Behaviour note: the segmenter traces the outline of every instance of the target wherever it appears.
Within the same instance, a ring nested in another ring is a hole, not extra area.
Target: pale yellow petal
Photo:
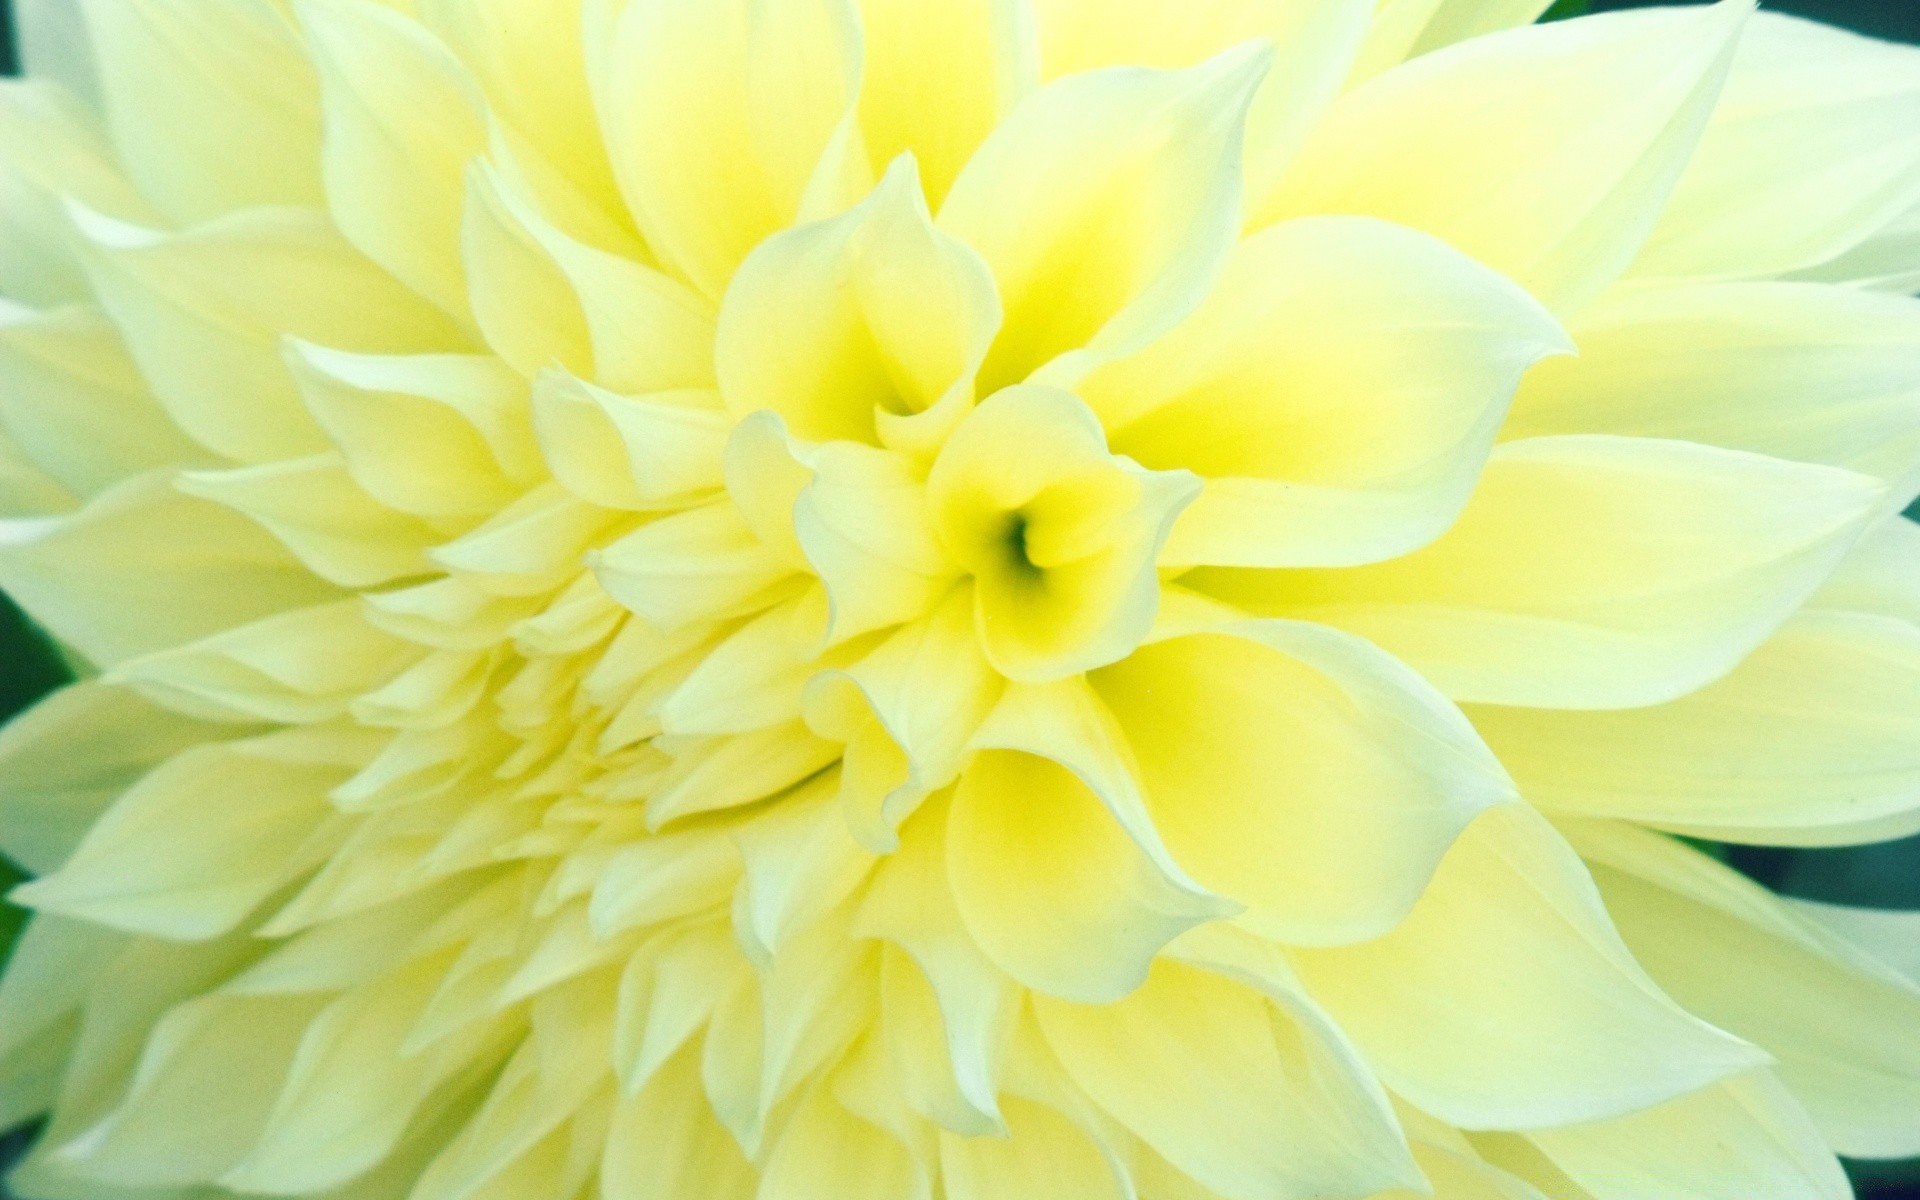
[[[1779,1077],[1811,1114],[1826,1142],[1842,1152],[1871,1158],[1900,1157],[1920,1152],[1920,1057],[1912,1031],[1920,1030],[1920,986],[1730,869],[1675,841],[1623,825],[1582,823],[1570,827],[1630,948],[1653,976],[1690,1010],[1773,1053]]]
[[[602,124],[620,188],[650,246],[668,266],[711,298],[721,296],[733,271],[756,243],[801,218],[838,211],[871,181],[852,115],[861,75],[859,20],[851,0],[779,0],[759,5],[740,0],[633,0],[603,31],[597,59],[589,62]]]
[[[1102,1108],[1184,1172],[1227,1200],[1261,1200],[1270,1196],[1360,1195],[1419,1181],[1375,1083],[1349,1074],[1354,1066],[1327,1054],[1317,1032],[1272,1008],[1258,992],[1216,975],[1180,964],[1159,963],[1136,992],[1099,1007],[1038,998],[1034,1005],[1046,1038],[1070,1074]]]
[[[1612,1116],[1646,1107],[1766,1062],[1765,1053],[1687,1013],[1650,981],[1621,941],[1579,859],[1542,819],[1519,805],[1490,809],[1462,836],[1405,922],[1383,937],[1358,946],[1293,952],[1294,960],[1311,993],[1353,1038],[1388,1088],[1429,1113],[1465,1129],[1533,1129]]]
[[[1751,0],[1726,0],[1711,7],[1614,13],[1490,34],[1435,52],[1379,76],[1336,103],[1269,199],[1251,215],[1256,224],[1309,213],[1351,213],[1383,217],[1430,232],[1525,285],[1557,312],[1575,308],[1620,275],[1649,232],[1713,105]]]
[[[1596,302],[1572,325],[1579,356],[1543,364],[1525,378],[1502,436],[1506,439],[1564,433],[1607,433],[1686,440],[1848,468],[1885,479],[1893,486],[1888,507],[1901,507],[1920,486],[1920,366],[1912,349],[1920,337],[1920,300],[1810,284],[1763,282],[1685,285],[1624,291]]]
[[[1242,925],[1296,945],[1364,940],[1387,931],[1410,910],[1455,837],[1483,808],[1515,797],[1504,773],[1454,708],[1409,670],[1360,640],[1321,627],[1283,622],[1245,622],[1210,633],[1155,643],[1090,677],[1096,691],[1115,714],[1140,771],[1149,811],[1176,859],[1206,885],[1248,906]]]
[[[1551,810],[1634,820],[1683,833],[1726,841],[1797,845],[1826,845],[1881,840],[1920,830],[1920,628],[1896,618],[1814,609],[1796,616],[1724,678],[1666,705],[1606,713],[1474,706],[1470,715],[1529,800]]]
[[[318,83],[298,33],[282,7],[268,0],[219,0],[191,5],[162,0],[88,0],[83,6],[108,125],[121,161],[149,201],[176,223],[192,223],[258,204],[314,205],[320,200]]]
[[[1701,142],[1630,274],[1648,277],[1765,277],[1826,264],[1866,241],[1920,201],[1920,51],[1781,13],[1761,12],[1749,25]]]
[[[1067,386],[1103,357],[1135,350],[1182,318],[1202,298],[1239,228],[1241,149],[1246,108],[1269,63],[1259,48],[1242,48],[1183,71],[1108,70],[1060,80],[1033,95],[999,126],[968,163],[938,212],[938,227],[968,243],[986,261],[998,284],[1006,319],[981,371],[982,395],[1022,381],[1050,363],[1049,379]]]
[[[1760,1195],[1781,1200],[1850,1200],[1854,1194],[1839,1163],[1790,1093],[1767,1072],[1739,1077],[1641,1112],[1600,1123],[1537,1131],[1529,1139],[1561,1170],[1598,1200],[1743,1200]]]
[[[55,692],[12,720],[0,732],[0,852],[35,874],[49,874],[63,862],[106,807],[147,770],[182,750],[220,735],[219,728],[154,706],[129,689],[84,680]]]
[[[465,162],[486,147],[486,105],[470,75],[444,44],[411,18],[373,0],[303,0],[296,8],[321,80],[325,131],[322,165],[327,204],[342,233],[367,256],[456,319],[466,321],[468,310],[459,247]]]
[[[331,599],[338,593],[302,567],[273,537],[236,511],[180,493],[165,475],[147,474],[115,486],[69,517],[0,523],[0,586],[58,637],[98,664],[109,665],[136,654],[173,647],[271,613]]]
[[[1396,556],[1427,542],[1451,524],[1472,488],[1521,374],[1537,359],[1569,348],[1558,326],[1519,288],[1429,237],[1381,222],[1348,218],[1308,218],[1279,224],[1237,245],[1207,301],[1182,324],[1141,351],[1097,369],[1078,389],[1102,419],[1115,450],[1156,469],[1185,468],[1204,477],[1206,489],[1175,526],[1163,563],[1261,566],[1346,565]]]
[[[961,775],[948,830],[948,869],[958,907],[974,940],[999,967],[1035,991],[1087,1001],[1109,1001],[1138,987],[1158,949],[1182,931],[1220,914],[1218,900],[1178,885],[1136,845],[1088,786],[1063,765],[1030,754],[998,750],[979,753]]]
[[[1410,556],[1370,567],[1293,573],[1198,572],[1188,582],[1261,611],[1332,623],[1368,638],[1412,665],[1454,699],[1553,708],[1617,708],[1668,701],[1724,675],[1800,605],[1882,507],[1883,485],[1861,474],[1680,442],[1592,435],[1533,438],[1499,446],[1459,522],[1440,539]]]
[[[317,211],[255,208],[174,235],[152,231],[76,210],[83,259],[100,301],[162,406],[189,435],[216,452],[247,462],[324,449],[324,440],[302,407],[281,357],[281,338],[291,336],[348,351],[386,353],[459,348],[462,340],[445,318],[354,250]]]

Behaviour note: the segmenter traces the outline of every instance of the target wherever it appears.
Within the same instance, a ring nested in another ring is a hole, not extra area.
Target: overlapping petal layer
[[[13,897],[35,913],[0,982],[0,1122],[48,1118],[13,1187],[36,1200],[970,1200],[1839,1199],[1835,1157],[1920,1151],[1920,992],[1903,919],[1787,905],[1666,835],[1828,845],[1920,829],[1920,537],[1898,511],[1920,486],[1914,223],[1920,54],[1722,4],[1531,26],[1539,0],[418,0],[46,0],[24,8],[31,76],[0,91],[0,584],[66,647],[84,678],[0,731],[0,851],[35,874]]]

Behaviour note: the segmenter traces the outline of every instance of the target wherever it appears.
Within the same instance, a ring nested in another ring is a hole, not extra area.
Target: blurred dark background
[[[1720,851],[1733,865],[1784,894],[1859,906],[1920,909],[1920,837],[1875,846],[1822,850],[1725,847]],[[4,595],[0,595],[0,722],[64,680],[67,672],[57,653]],[[1825,21],[1884,38],[1920,44],[1920,0],[1763,0],[1765,7]],[[1920,1159],[1904,1163],[1849,1163],[1861,1200],[1920,1200]],[[1649,0],[1560,0],[1547,15],[1560,19],[1584,13],[1645,6]],[[0,0],[0,72],[13,73],[18,67],[12,28],[10,0]],[[0,963],[23,917],[19,911],[0,901]],[[29,1129],[0,1136],[0,1166],[26,1143]],[[19,876],[13,867],[0,857],[0,895]],[[1920,519],[1919,504],[1908,515]],[[0,1200],[9,1199],[0,1185]]]

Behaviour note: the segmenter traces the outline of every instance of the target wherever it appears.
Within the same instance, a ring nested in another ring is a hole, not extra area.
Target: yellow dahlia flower
[[[13,894],[36,913],[0,984],[0,1124],[51,1114],[14,1187],[33,1200],[1335,1200],[1826,1200],[1848,1192],[1834,1156],[1920,1153],[1920,1004],[1913,918],[1785,903],[1672,836],[1816,846],[1920,830],[1920,529],[1897,515],[1919,483],[1920,53],[1723,2],[1528,26],[1543,0],[93,0],[47,4],[27,10],[31,75],[0,91],[1,584],[90,669],[0,734],[0,848],[38,876]]]

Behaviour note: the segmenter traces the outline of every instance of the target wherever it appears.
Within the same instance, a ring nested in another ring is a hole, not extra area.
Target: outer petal
[[[1574,308],[1619,275],[1644,239],[1691,150],[1716,96],[1750,0],[1726,0],[1710,8],[1621,13],[1518,29],[1470,40],[1382,75],[1336,104],[1269,201],[1252,215],[1259,224],[1303,213],[1340,212],[1380,216],[1434,233],[1485,264],[1522,282],[1558,312]]]
[[[318,83],[298,34],[280,6],[267,0],[89,0],[83,5],[109,127],[121,161],[147,198],[176,223],[198,222],[250,205],[316,204],[320,199]]]
[[[372,0],[303,0],[298,10],[323,82],[326,132],[323,165],[328,205],[342,232],[364,253],[448,313],[466,320],[467,302],[459,249],[464,165],[486,145],[486,109],[476,84],[448,49],[411,18]]]
[[[837,211],[872,179],[852,116],[863,61],[858,19],[851,0],[634,0],[605,28],[589,35],[604,46],[598,61],[589,61],[603,128],[620,187],[648,243],[664,263],[711,297],[720,297],[734,269],[754,245],[803,216]]]
[[[177,234],[158,233],[85,212],[76,212],[84,263],[99,299],[157,397],[180,427],[211,450],[247,462],[322,450],[326,445],[300,404],[281,357],[281,338],[289,336],[358,352],[414,352],[458,347],[464,340],[444,317],[359,254],[316,211],[256,208]]]
[[[148,393],[144,380],[109,323],[95,310],[75,306],[39,314],[0,312],[0,424],[18,443],[27,456],[77,494],[85,497],[140,471],[164,465],[195,465],[208,457],[177,428]]]
[[[1881,42],[1786,14],[1762,12],[1743,36],[1722,96],[1695,154],[1631,273],[1651,277],[1752,277],[1774,275],[1827,263],[1864,242],[1920,201],[1920,49]]]
[[[1789,1092],[1768,1073],[1760,1072],[1729,1081],[1641,1112],[1599,1123],[1535,1132],[1529,1139],[1562,1171],[1597,1200],[1742,1200],[1761,1195],[1782,1200],[1849,1200],[1854,1194],[1839,1163]]]
[[[143,778],[108,809],[57,871],[14,890],[19,903],[127,930],[195,941],[225,933],[272,893],[312,867],[328,847],[314,841],[331,811],[325,792],[347,777],[367,739],[332,731],[299,731],[188,749]],[[153,854],[154,839],[165,836],[167,854]]]
[[[969,243],[986,261],[997,280],[1007,319],[982,369],[982,395],[1022,380],[1052,362],[1047,381],[1067,386],[1101,358],[1134,350],[1184,316],[1202,298],[1239,228],[1240,161],[1245,109],[1267,66],[1266,54],[1238,49],[1187,71],[1108,70],[1059,81],[1032,97],[994,131],[962,172],[938,214],[939,227]]]
[[[1368,0],[1189,0],[1183,3],[1149,0],[1033,0],[1038,23],[1042,75],[1047,79],[1108,66],[1189,67],[1242,43],[1266,39],[1274,49],[1272,68],[1256,93],[1247,116],[1247,191],[1257,199],[1271,187],[1349,71],[1375,5]]]
[[[146,771],[177,752],[222,736],[221,728],[156,708],[129,690],[88,680],[57,691],[0,729],[0,833],[0,852],[35,874],[44,875],[57,869],[108,805]]]
[[[173,647],[271,613],[332,599],[338,594],[299,565],[272,537],[237,512],[175,491],[165,476],[142,475],[108,490],[79,512],[65,518],[0,523],[0,586],[59,638],[99,664],[109,665],[135,654]]]
[[[1688,1014],[1656,988],[1620,941],[1581,863],[1545,822],[1520,805],[1490,810],[1461,838],[1408,918],[1388,935],[1355,947],[1294,952],[1294,960],[1310,991],[1356,1041],[1388,1087],[1425,1111],[1465,1129],[1536,1129],[1618,1115],[1672,1098],[1766,1061],[1762,1052]]]
[[[1811,609],[1797,616],[1724,678],[1701,690],[1658,707],[1588,712],[1474,706],[1471,717],[1531,802],[1566,812],[1631,819],[1671,830],[1725,841],[1818,845],[1882,840],[1920,830],[1920,628],[1896,618]]]
[[[1825,1139],[1842,1153],[1874,1158],[1920,1154],[1920,986],[1733,871],[1682,844],[1617,823],[1582,823],[1569,827],[1576,845],[1587,858],[1625,940],[1653,976],[1690,1010],[1761,1046],[1778,1058],[1778,1075],[1809,1110]]]
[[[1276,225],[1237,245],[1212,293],[1191,318],[1138,353],[1097,369],[1078,389],[1101,418],[1115,450],[1154,468],[1186,468],[1204,477],[1207,488],[1178,522],[1161,562],[1256,566],[1347,565],[1396,556],[1431,540],[1453,522],[1474,484],[1521,373],[1538,358],[1570,348],[1558,326],[1519,288],[1431,238],[1382,222],[1349,218],[1308,218]]]
[[[1383,0],[1377,6],[1351,80],[1358,83],[1409,58],[1467,39],[1531,23],[1550,6],[1550,0]]]
[[[1485,807],[1515,798],[1504,773],[1454,708],[1409,670],[1361,640],[1311,624],[1246,621],[1211,632],[1155,643],[1090,677],[1095,689],[1116,716],[1139,768],[1151,815],[1176,859],[1208,887],[1249,906],[1240,924],[1288,943],[1320,945],[1362,940],[1384,933],[1408,913],[1456,836]]]
[[[1920,300],[1799,283],[1731,283],[1625,290],[1591,305],[1573,325],[1579,357],[1543,364],[1524,379],[1503,438],[1565,433],[1610,433],[1686,440],[1848,468],[1884,478],[1893,486],[1889,507],[1902,507],[1920,483]]]
[[[1862,475],[1676,442],[1592,436],[1531,439],[1500,446],[1459,523],[1438,541],[1412,555],[1376,566],[1310,573],[1200,572],[1189,578],[1226,598],[1262,609],[1331,623],[1368,637],[1418,669],[1455,699],[1554,708],[1612,708],[1664,702],[1722,676],[1792,612],[1830,571],[1881,505],[1882,488]]]
[[[1138,986],[1159,948],[1184,930],[1220,914],[1219,901],[1174,882],[1136,845],[1090,787],[1064,765],[1031,754],[998,750],[981,752],[961,775],[948,830],[948,869],[958,907],[974,940],[1001,969],[1036,991],[1091,1002],[1111,1001]]]
[[[1035,1007],[1047,1039],[1070,1074],[1099,1105],[1178,1168],[1227,1200],[1262,1200],[1279,1196],[1362,1195],[1418,1179],[1380,1105],[1372,1080],[1351,1077],[1356,1065],[1330,1057],[1318,1031],[1275,1010],[1258,990],[1193,967],[1163,961],[1137,991],[1108,1005],[1088,1006],[1038,998]]]
[[[928,199],[936,208],[976,147],[1036,82],[1037,55],[1028,0],[859,0],[866,54],[858,117],[874,162],[889,162],[902,152],[911,153],[920,165]]]

